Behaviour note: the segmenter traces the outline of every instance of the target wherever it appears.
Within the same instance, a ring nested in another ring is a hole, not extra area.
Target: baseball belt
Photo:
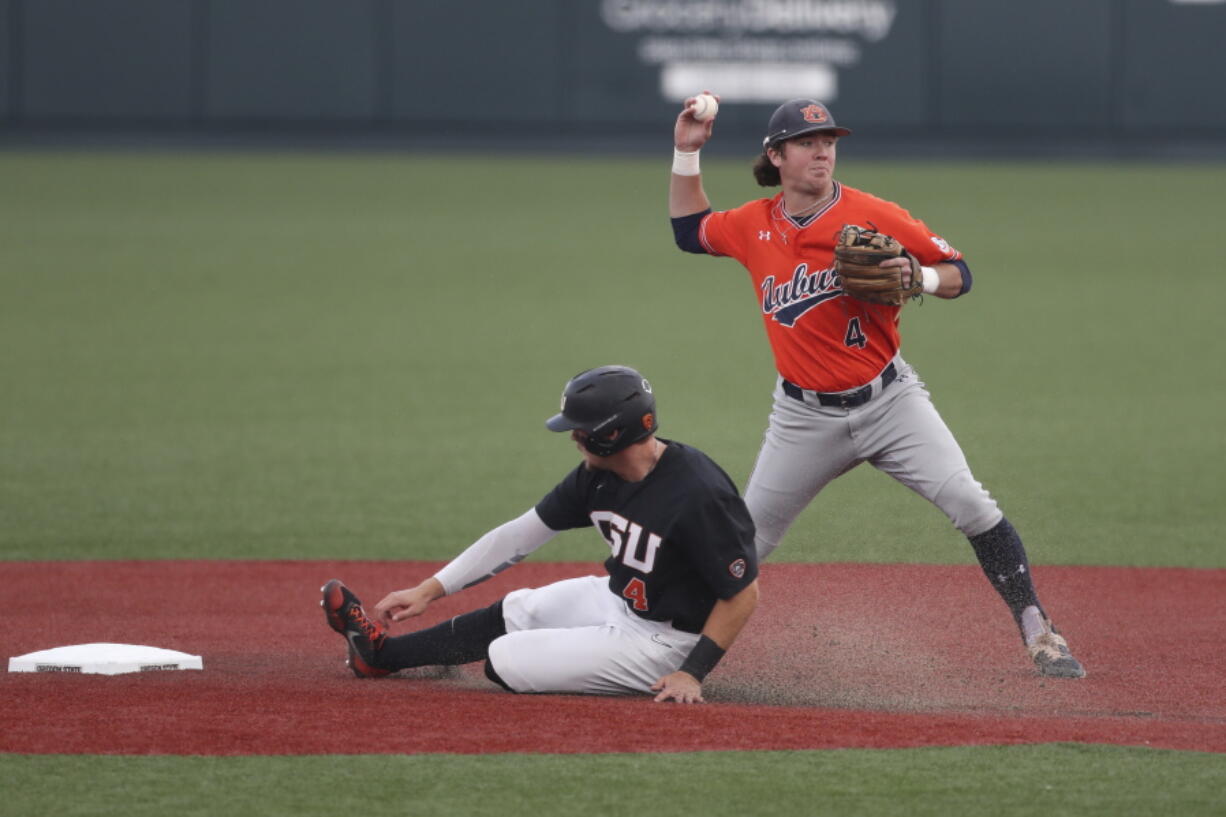
[[[873,397],[873,383],[848,391],[836,393],[825,393],[805,390],[783,378],[781,387],[787,396],[801,402],[816,400],[820,405],[830,407],[852,408],[860,406],[870,401]],[[897,377],[897,367],[892,361],[880,374],[880,390],[884,391]]]

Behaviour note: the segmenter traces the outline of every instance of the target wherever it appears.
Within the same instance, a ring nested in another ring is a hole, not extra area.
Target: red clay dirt
[[[417,671],[381,680],[355,680],[343,666],[344,642],[324,624],[317,590],[328,578],[340,577],[369,603],[434,572],[435,562],[3,562],[0,572],[9,591],[0,655],[5,658],[72,643],[113,642],[151,645],[203,655],[205,670],[116,676],[4,673],[0,677],[0,753],[299,754],[694,751],[1007,744],[1070,740],[1226,753],[1226,570],[1042,567],[1035,570],[1040,595],[1090,674],[1081,681],[1043,679],[1034,673],[1009,615],[975,566],[767,564],[762,571],[763,602],[741,638],[706,684],[707,705],[655,704],[646,697],[515,696],[485,682],[476,665],[446,672]],[[591,564],[528,563],[455,597],[443,599],[407,631],[492,602],[510,590],[592,572]]]

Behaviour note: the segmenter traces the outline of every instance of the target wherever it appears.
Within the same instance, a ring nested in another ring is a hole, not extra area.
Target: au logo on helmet
[[[821,105],[813,104],[802,108],[800,112],[807,123],[819,124],[827,121],[829,117],[827,110]]]

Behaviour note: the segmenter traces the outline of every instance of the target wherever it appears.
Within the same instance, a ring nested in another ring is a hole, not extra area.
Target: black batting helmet
[[[778,107],[771,116],[763,142],[763,148],[772,147],[785,140],[812,132],[821,131],[831,132],[840,137],[851,134],[852,130],[837,125],[828,108],[816,100],[799,98],[787,101]]]
[[[658,427],[654,396],[649,382],[638,372],[630,367],[612,365],[587,370],[571,378],[563,391],[561,411],[546,421],[546,427],[554,432],[581,430],[587,434],[583,444],[589,452],[604,457],[614,454],[654,433]]]

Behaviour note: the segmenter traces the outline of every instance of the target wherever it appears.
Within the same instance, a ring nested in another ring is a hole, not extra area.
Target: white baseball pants
[[[562,693],[611,694],[647,693],[656,681],[679,668],[700,637],[674,629],[669,623],[645,620],[631,613],[624,602],[608,590],[608,577],[590,576],[564,580],[539,588],[514,590],[503,599],[503,613],[508,633],[494,640],[489,647],[489,660],[501,679],[514,691],[524,693]]]

